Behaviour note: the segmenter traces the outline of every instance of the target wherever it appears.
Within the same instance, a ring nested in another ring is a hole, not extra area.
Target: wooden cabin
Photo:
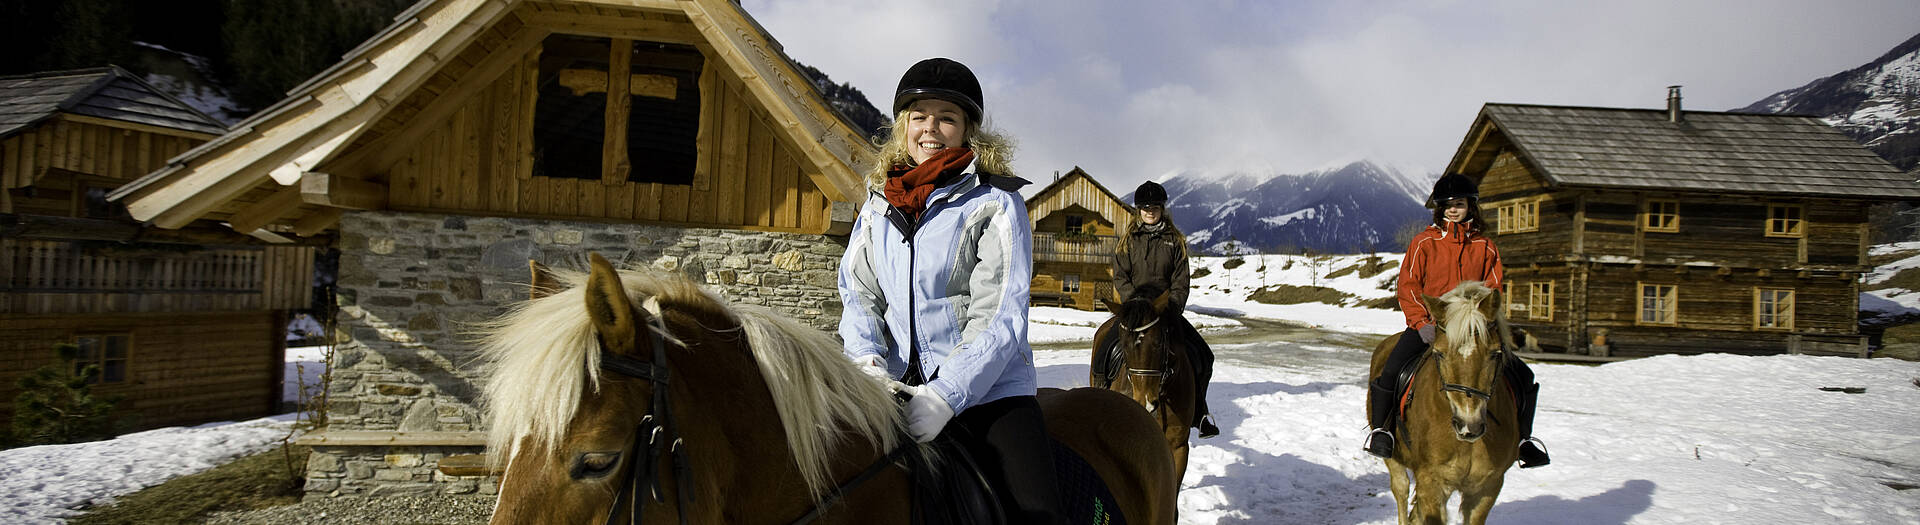
[[[1866,355],[1867,344],[1857,325],[1860,275],[1870,269],[1867,206],[1888,201],[1920,198],[1920,186],[1879,157],[1814,117],[1681,111],[1676,88],[1667,110],[1485,104],[1447,168],[1479,180],[1482,210],[1503,257],[1510,319],[1546,350],[1618,356],[1701,353]]]
[[[490,493],[495,479],[443,475],[433,470],[439,457],[480,452],[485,424],[476,405],[480,375],[470,323],[495,317],[527,294],[527,260],[583,270],[585,254],[594,251],[622,264],[684,274],[734,302],[769,307],[824,330],[836,326],[840,313],[835,274],[856,210],[868,193],[855,170],[877,155],[862,134],[826,103],[811,82],[739,5],[726,0],[421,1],[396,17],[396,22],[272,107],[113,194],[138,219],[172,229],[199,220],[225,221],[235,231],[301,238],[333,231],[339,235],[338,324],[350,339],[334,350],[324,429],[301,439],[315,447],[306,490],[314,495],[376,495],[413,492]]]
[[[1063,306],[1086,310],[1105,310],[1100,298],[1115,299],[1112,283],[1112,258],[1121,234],[1127,231],[1133,220],[1132,209],[1078,166],[1026,200],[1033,233],[1034,276],[1030,288],[1031,304],[1037,306]]]
[[[170,159],[225,132],[224,125],[115,66],[98,68],[0,77],[0,228],[0,424],[10,424],[17,379],[26,372],[55,362],[53,345],[70,342],[82,348],[81,362],[101,366],[95,392],[124,395],[118,415],[125,428],[138,429],[257,417],[279,413],[285,326],[289,311],[310,306],[314,246],[291,243],[275,245],[210,224],[183,224],[180,230],[154,230],[129,219],[124,208],[105,199],[108,191],[164,165]]]

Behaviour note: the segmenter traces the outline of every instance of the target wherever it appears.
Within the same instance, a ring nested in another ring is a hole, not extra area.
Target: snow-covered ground
[[[1876,267],[1864,277],[1864,283],[1870,287],[1884,282],[1904,270],[1920,268],[1920,242],[1904,242],[1873,246],[1869,255],[1876,256],[1899,253],[1908,253],[1912,255]],[[1876,289],[1861,293],[1861,310],[1866,311],[1877,311],[1895,314],[1907,313],[1920,314],[1920,294],[1913,290],[1897,288]]]
[[[1829,357],[1704,355],[1657,357],[1596,366],[1535,364],[1543,389],[1536,433],[1552,450],[1555,462],[1546,468],[1510,471],[1491,524],[1920,523],[1920,416],[1920,362]],[[1325,523],[1374,525],[1394,522],[1384,465],[1358,450],[1363,431],[1362,355],[1350,348],[1273,342],[1220,345],[1211,398],[1225,432],[1220,438],[1197,441],[1180,498],[1182,523]],[[77,514],[74,510],[274,446],[292,427],[290,415],[247,422],[152,430],[101,442],[0,451],[0,523],[42,523]],[[1311,285],[1303,259],[1266,256],[1226,271],[1223,258],[1195,259],[1210,274],[1197,280],[1190,307],[1195,323],[1210,331],[1230,327],[1235,316],[1283,320],[1354,333],[1386,334],[1403,326],[1397,311],[1328,305],[1268,305],[1246,301],[1246,294],[1262,286],[1257,268],[1265,262],[1267,284]],[[1030,332],[1035,341],[1084,341],[1106,314],[1036,307]],[[1035,355],[1042,385],[1070,387],[1085,383],[1087,350],[1041,350]],[[1366,300],[1390,295],[1378,285],[1396,274],[1391,270],[1368,279],[1350,275],[1319,283]],[[1359,261],[1354,255],[1324,263],[1321,275]],[[317,362],[314,352],[289,350],[289,363]],[[1822,387],[1863,387],[1858,394],[1824,391]]]

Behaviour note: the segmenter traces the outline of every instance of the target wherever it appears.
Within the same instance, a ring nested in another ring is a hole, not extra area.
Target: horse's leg
[[[1390,487],[1395,500],[1395,506],[1397,521],[1400,525],[1410,525],[1408,493],[1410,482],[1406,468],[1398,462],[1392,459],[1385,459],[1385,463],[1390,476]]]
[[[1445,505],[1449,495],[1448,487],[1438,476],[1427,471],[1415,471],[1414,476],[1414,492],[1413,507],[1414,522],[1424,525],[1445,525]]]
[[[1183,442],[1172,449],[1176,479],[1176,486],[1183,486],[1184,480],[1184,476],[1188,462],[1190,450],[1189,444]]]
[[[1489,476],[1479,484],[1471,489],[1462,491],[1461,511],[1467,523],[1471,525],[1484,525],[1492,507],[1493,507],[1504,484],[1504,471]]]

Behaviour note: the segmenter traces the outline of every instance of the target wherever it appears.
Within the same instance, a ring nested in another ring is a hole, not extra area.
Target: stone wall
[[[621,266],[684,274],[734,303],[767,306],[823,330],[832,330],[841,315],[835,276],[846,239],[825,236],[642,225],[389,212],[360,212],[346,214],[339,224],[338,325],[352,340],[335,348],[325,431],[475,432],[485,430],[478,408],[478,350],[467,328],[505,312],[506,305],[526,298],[529,259],[558,268],[585,269],[586,253],[595,252]],[[478,447],[416,447],[406,448],[317,446],[309,463],[309,494],[368,495],[394,491],[486,492],[491,486],[473,479],[440,477],[431,470],[438,454],[479,453]]]

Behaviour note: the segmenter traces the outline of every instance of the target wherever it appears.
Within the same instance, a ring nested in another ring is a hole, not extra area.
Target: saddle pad
[[[1115,499],[1104,482],[1087,462],[1079,454],[1055,440],[1050,439],[1063,512],[1067,515],[1066,523],[1073,525],[1124,525],[1126,521]]]

